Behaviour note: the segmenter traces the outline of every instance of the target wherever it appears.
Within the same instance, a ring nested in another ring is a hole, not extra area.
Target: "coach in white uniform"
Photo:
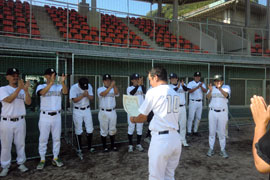
[[[209,108],[209,145],[210,147],[208,151],[207,156],[212,156],[214,153],[214,146],[216,137],[215,136],[217,131],[218,134],[220,145],[221,150],[220,155],[225,158],[228,158],[228,156],[225,149],[226,143],[226,137],[225,133],[226,129],[226,125],[228,121],[228,99],[230,96],[231,91],[229,86],[223,84],[223,77],[220,75],[215,75],[214,78],[214,85],[213,87],[211,83],[209,86],[209,89],[207,93],[207,97],[210,101]]]
[[[185,84],[183,80],[180,82],[177,75],[178,74],[172,73],[169,75],[170,83],[171,83],[170,85],[178,94],[180,98],[180,103],[179,107],[180,107],[179,113],[179,117],[180,133],[181,139],[183,146],[187,147],[189,146],[186,140],[186,120],[187,122],[186,113],[186,108],[185,104],[186,100],[185,95],[188,90],[188,89]]]
[[[178,122],[179,118],[179,96],[167,83],[167,73],[164,68],[156,67],[149,72],[148,76],[150,83],[153,88],[147,91],[144,103],[139,108],[140,115],[136,117],[130,117],[132,123],[141,123],[147,121],[147,116],[152,109],[154,114],[152,121],[150,123],[150,128],[152,137],[148,153],[149,159],[149,180],[174,180],[175,170],[178,165],[180,159],[181,151],[182,146],[180,136],[178,132],[179,126]]]
[[[137,96],[139,101],[139,105],[141,105],[142,104],[144,100],[145,88],[143,84],[143,79],[139,74],[135,73],[130,76],[130,78],[132,85],[127,88],[127,94],[130,95]],[[137,137],[137,143],[136,148],[137,150],[142,152],[144,150],[141,144],[141,140],[143,129],[143,123],[131,123],[130,121],[130,117],[128,114],[128,137],[129,143],[128,152],[133,152],[133,144],[132,140],[134,131],[136,125]]]
[[[58,157],[60,149],[61,127],[61,94],[68,94],[68,89],[65,84],[66,75],[65,77],[64,73],[61,78],[61,84],[55,84],[55,80],[56,72],[54,68],[50,68],[45,71],[44,76],[48,82],[46,84],[42,84],[38,86],[36,92],[39,97],[40,95],[40,111],[39,128],[40,132],[39,143],[39,153],[41,158],[40,162],[37,167],[37,169],[43,169],[45,164],[45,158],[47,147],[48,140],[50,132],[52,133],[53,147],[53,157],[52,164],[59,167],[63,166],[62,161]]]
[[[188,125],[188,135],[191,135],[193,122],[194,119],[194,126],[193,133],[194,135],[198,135],[198,129],[201,118],[202,111],[203,105],[202,106],[203,97],[203,93],[205,93],[207,92],[206,87],[204,83],[200,81],[201,77],[201,73],[199,72],[195,72],[194,75],[194,80],[188,83],[187,88],[189,88],[189,106]]]
[[[94,152],[94,148],[91,147],[92,142],[93,130],[93,124],[91,111],[90,106],[90,100],[94,99],[92,87],[89,83],[88,79],[86,78],[80,78],[78,82],[71,87],[70,92],[70,98],[73,102],[73,120],[75,127],[75,134],[77,135],[78,139],[78,150],[81,150],[81,139],[83,131],[83,130],[82,126],[84,121],[86,131],[87,135],[86,133],[88,144],[88,149],[90,152]]]
[[[7,70],[6,77],[10,85],[0,87],[0,100],[2,104],[1,117],[0,127],[1,147],[2,145],[1,152],[1,164],[2,170],[0,176],[5,176],[8,174],[9,168],[11,164],[11,152],[13,140],[16,147],[17,158],[16,158],[19,170],[23,172],[27,171],[28,169],[24,164],[26,160],[25,151],[25,146],[26,126],[25,117],[26,113],[25,104],[30,105],[31,103],[31,98],[29,94],[28,89],[30,84],[28,81],[25,85],[22,79],[19,79],[19,70],[15,68],[11,68]]]
[[[99,88],[98,89],[97,91],[99,99],[99,106],[100,110],[98,116],[99,121],[100,125],[100,131],[103,148],[104,152],[108,152],[109,151],[106,144],[106,138],[108,134],[109,134],[111,142],[111,149],[117,152],[117,148],[114,143],[115,139],[115,135],[117,131],[116,127],[117,121],[117,115],[115,110],[116,104],[116,102],[115,97],[119,97],[119,92],[114,80],[111,79],[111,75],[107,74],[106,73],[103,77],[103,82],[104,86]]]

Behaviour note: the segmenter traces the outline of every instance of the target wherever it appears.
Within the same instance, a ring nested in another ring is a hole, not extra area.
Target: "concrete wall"
[[[218,52],[217,51],[217,40],[210,36],[202,32],[200,32],[200,30],[194,27],[187,23],[180,23],[179,26],[179,34],[185,38],[191,41],[191,43],[196,44],[194,45],[199,45],[201,49],[214,53]]]

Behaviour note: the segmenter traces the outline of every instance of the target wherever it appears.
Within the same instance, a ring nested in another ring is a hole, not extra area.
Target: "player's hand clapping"
[[[30,86],[30,81],[28,80],[24,85],[24,89],[23,87],[24,91],[28,91],[28,89]]]
[[[112,80],[111,85],[111,87],[114,87],[115,86],[115,82],[116,81]]]
[[[84,97],[87,97],[89,94],[87,90],[85,90],[83,94]]]
[[[267,127],[268,123],[270,119],[270,106],[267,106],[263,98],[264,97],[254,95],[251,99],[251,104],[250,106],[252,113],[255,125],[256,125],[256,127],[262,128]]]
[[[211,92],[213,88],[212,86],[212,83],[210,83],[208,87],[208,88]]]
[[[66,77],[68,76],[64,75],[64,72],[61,77],[61,83],[64,83],[66,79]]]

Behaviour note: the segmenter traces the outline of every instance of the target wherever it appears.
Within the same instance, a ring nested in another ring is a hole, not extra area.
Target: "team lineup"
[[[213,84],[209,83],[208,88],[201,80],[201,72],[195,72],[192,81],[187,84],[174,73],[167,74],[166,68],[156,67],[149,70],[147,77],[150,83],[150,87],[147,91],[144,82],[143,77],[136,73],[130,76],[130,85],[126,90],[127,95],[136,96],[138,97],[140,107],[139,110],[140,114],[137,117],[127,116],[127,138],[128,142],[127,151],[131,153],[135,150],[142,152],[144,149],[141,143],[142,139],[144,122],[148,121],[149,126],[146,140],[150,140],[150,144],[148,152],[148,156],[149,180],[162,179],[174,179],[175,170],[179,163],[183,144],[184,147],[192,146],[192,142],[188,142],[186,136],[200,136],[198,131],[202,113],[204,92],[209,102],[209,112],[208,116],[209,124],[209,151],[204,153],[210,157],[214,155],[214,146],[217,133],[218,134],[220,149],[220,156],[227,159],[229,156],[226,151],[226,128],[228,121],[228,102],[231,95],[230,86],[224,84],[223,75],[215,75],[213,78]],[[82,136],[85,124],[88,151],[94,154],[96,150],[92,146],[93,133],[94,129],[90,104],[94,97],[93,89],[87,78],[80,78],[76,84],[72,84],[70,91],[65,83],[66,79],[66,75],[60,76],[60,83],[56,83],[56,72],[54,68],[49,68],[43,73],[47,83],[38,85],[35,93],[40,99],[40,113],[38,126],[40,131],[38,152],[39,150],[40,160],[36,168],[42,170],[46,165],[46,161],[45,157],[47,150],[48,139],[50,134],[52,135],[52,149],[53,155],[52,164],[61,168],[64,164],[59,156],[60,151],[62,95],[69,95],[69,98],[72,103],[72,114],[76,138],[77,152],[82,157]],[[25,164],[26,159],[25,150],[26,123],[25,119],[26,113],[25,105],[31,105],[31,97],[28,91],[30,84],[20,79],[20,74],[18,68],[9,68],[6,73],[6,77],[8,85],[0,87],[0,100],[2,104],[0,127],[1,149],[1,165],[2,169],[0,176],[7,176],[11,162],[11,150],[13,141],[16,147],[18,169],[22,172],[29,171]],[[104,74],[102,79],[103,81],[103,86],[97,89],[97,93],[99,105],[98,117],[100,132],[100,136],[104,153],[111,151],[118,151],[115,141],[117,130],[116,98],[120,96],[116,81],[112,79],[111,74]],[[188,93],[188,117],[187,119],[186,98]],[[136,131],[136,144],[133,143],[133,135]],[[107,146],[107,135],[110,140],[110,147]]]

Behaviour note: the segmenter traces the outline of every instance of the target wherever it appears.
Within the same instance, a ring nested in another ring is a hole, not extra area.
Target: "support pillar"
[[[177,34],[177,31],[178,27],[177,26],[178,22],[177,24],[178,16],[178,0],[174,0],[173,5],[173,27],[172,25],[173,29],[172,30],[173,34]]]
[[[267,30],[266,35],[267,40],[266,45],[265,47],[269,49],[270,49],[270,0],[267,0],[267,19],[266,17],[267,21],[267,24],[266,22],[267,26]]]
[[[78,8],[79,14],[83,16],[87,16],[87,15],[89,11],[89,5],[87,2],[86,4],[86,0],[81,0],[83,1],[78,4]]]
[[[98,18],[100,18],[99,14],[96,9],[97,8],[97,4],[96,0],[91,0],[91,10],[87,15],[87,22],[90,27],[96,27],[97,29],[101,28],[99,26],[100,22],[99,24],[100,19]]]

